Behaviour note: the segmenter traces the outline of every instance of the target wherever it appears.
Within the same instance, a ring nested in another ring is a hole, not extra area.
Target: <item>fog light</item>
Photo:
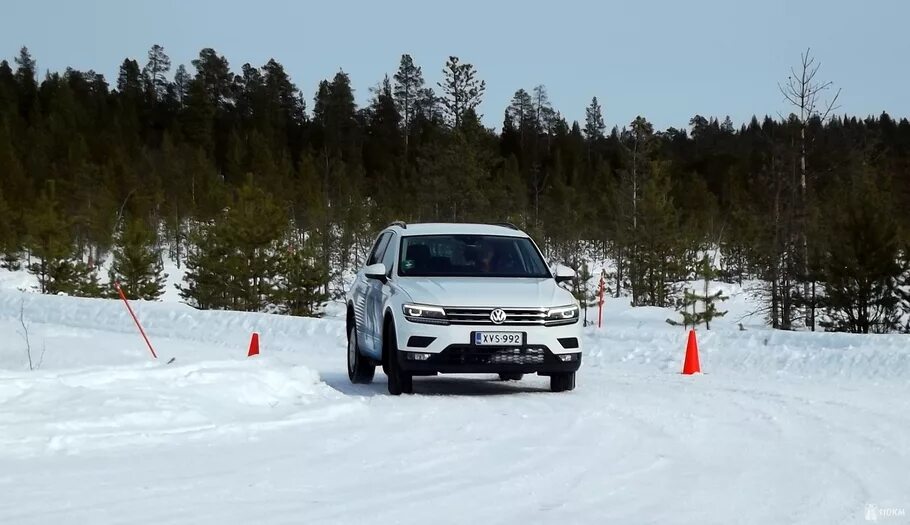
[[[407,353],[407,360],[421,361],[425,361],[430,358],[432,354],[426,353],[420,353],[411,352]]]
[[[577,360],[577,355],[579,354],[560,354],[559,357],[561,361],[565,362],[569,362]]]

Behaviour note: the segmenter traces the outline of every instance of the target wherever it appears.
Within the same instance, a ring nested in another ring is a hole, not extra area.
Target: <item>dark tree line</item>
[[[607,128],[603,101],[593,98],[582,123],[568,122],[550,102],[544,85],[518,89],[505,111],[500,132],[483,127],[478,111],[486,85],[472,65],[452,56],[441,69],[438,82],[432,84],[409,55],[402,56],[397,69],[372,88],[367,106],[357,106],[350,77],[342,71],[318,84],[312,96],[306,98],[277,60],[233,69],[214,49],[203,49],[189,67],[173,67],[163,48],[155,45],[144,60],[124,59],[113,87],[97,72],[68,69],[39,77],[36,62],[24,47],[12,63],[0,61],[0,250],[8,267],[24,262],[38,276],[44,293],[106,294],[96,275],[98,260],[113,255],[111,274],[132,297],[154,298],[161,294],[161,253],[189,269],[181,293],[197,307],[316,314],[345,274],[361,261],[375,231],[391,220],[513,221],[538,237],[550,257],[576,266],[587,257],[611,260],[610,292],[629,296],[635,305],[673,306],[681,299],[677,282],[695,278],[706,251],[719,251],[719,276],[730,281],[759,281],[768,322],[776,328],[819,327],[860,332],[906,329],[908,234],[910,227],[910,122],[884,114],[861,118],[818,110],[818,98],[829,85],[813,81],[818,66],[809,60],[809,84],[788,84],[810,101],[785,118],[755,118],[738,128],[730,121],[694,115],[688,129],[657,130],[643,117]]]

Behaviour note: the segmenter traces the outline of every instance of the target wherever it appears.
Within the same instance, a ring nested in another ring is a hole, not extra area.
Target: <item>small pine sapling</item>
[[[704,285],[702,294],[686,289],[682,298],[677,302],[678,310],[682,317],[682,323],[667,318],[667,323],[676,326],[682,325],[687,329],[705,323],[706,329],[710,330],[710,323],[716,318],[724,316],[727,312],[718,310],[716,302],[727,300],[721,289],[714,293],[709,293],[709,282],[715,278],[718,274],[711,264],[709,257],[706,254],[698,264],[698,271],[702,277]],[[697,308],[698,303],[702,303],[704,309],[699,312]]]

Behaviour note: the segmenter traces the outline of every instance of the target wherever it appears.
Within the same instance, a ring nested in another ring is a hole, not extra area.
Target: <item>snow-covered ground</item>
[[[774,332],[749,317],[750,298],[731,286],[730,312],[711,332],[699,331],[703,376],[680,376],[686,332],[664,322],[675,313],[657,308],[631,309],[622,299],[607,302],[603,329],[587,328],[584,360],[575,392],[551,394],[543,377],[503,383],[486,376],[417,378],[414,396],[389,397],[381,373],[373,385],[350,385],[346,377],[343,320],[199,311],[175,302],[135,303],[135,308],[161,358],[153,362],[121,302],[54,297],[16,291],[23,279],[7,273],[0,280],[0,523],[672,523],[862,523],[871,504],[879,522],[908,523],[910,507],[910,337]],[[28,371],[22,315],[34,359],[44,352],[40,370]],[[251,332],[260,332],[262,356],[245,358]]]

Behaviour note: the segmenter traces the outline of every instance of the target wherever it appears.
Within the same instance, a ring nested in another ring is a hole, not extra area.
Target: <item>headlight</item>
[[[403,312],[407,320],[413,322],[433,324],[448,324],[445,312],[443,308],[437,306],[433,306],[417,304],[409,304],[407,303],[402,305]]]
[[[547,316],[546,325],[552,325],[571,324],[577,322],[579,317],[579,308],[576,304],[548,309]]]

